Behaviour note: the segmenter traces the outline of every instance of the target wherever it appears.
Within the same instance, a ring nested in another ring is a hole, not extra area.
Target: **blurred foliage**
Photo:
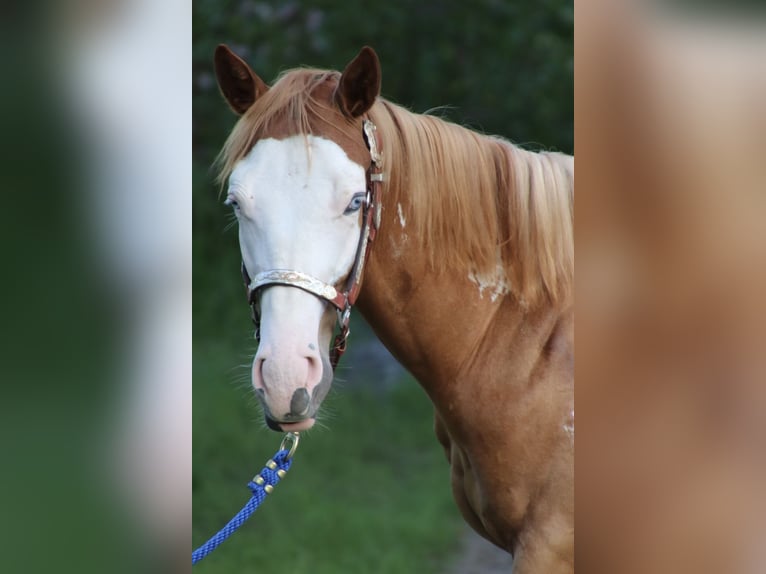
[[[217,43],[228,43],[268,83],[283,70],[304,65],[341,70],[363,45],[371,45],[379,55],[383,71],[383,96],[418,113],[436,108],[443,117],[486,133],[498,134],[526,147],[573,152],[573,3],[569,0],[538,0],[534,2],[435,0],[352,3],[323,0],[311,3],[270,0],[195,0],[193,27],[194,160],[195,170],[194,224],[195,292],[203,295],[195,298],[195,330],[213,328],[221,313],[237,312],[247,328],[246,310],[229,303],[241,297],[236,232],[224,233],[226,211],[221,207],[210,166],[236,119],[218,94],[211,57]]]

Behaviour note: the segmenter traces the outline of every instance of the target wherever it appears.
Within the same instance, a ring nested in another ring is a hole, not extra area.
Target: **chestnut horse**
[[[270,428],[297,432],[311,427],[332,380],[334,363],[345,342],[348,313],[358,294],[358,308],[383,343],[422,385],[435,406],[435,431],[451,465],[453,495],[465,520],[482,536],[513,554],[516,574],[573,572],[574,505],[573,498],[574,426],[573,381],[573,158],[562,154],[528,152],[500,138],[482,135],[432,116],[414,114],[380,97],[381,70],[375,51],[365,47],[342,72],[301,68],[283,73],[271,88],[224,45],[215,54],[216,74],[222,94],[240,118],[220,154],[221,182],[228,183],[227,200],[238,217],[243,267],[257,321],[260,344],[252,366],[252,382]],[[336,313],[341,323],[341,337],[331,342]]]

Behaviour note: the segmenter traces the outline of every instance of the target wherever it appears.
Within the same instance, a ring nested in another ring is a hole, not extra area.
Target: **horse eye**
[[[348,215],[357,212],[361,208],[364,203],[365,197],[366,196],[365,192],[359,192],[354,195],[349,204],[344,211],[344,215]]]
[[[237,201],[231,196],[230,196],[224,201],[224,205],[231,206],[235,209],[239,209],[239,205]]]

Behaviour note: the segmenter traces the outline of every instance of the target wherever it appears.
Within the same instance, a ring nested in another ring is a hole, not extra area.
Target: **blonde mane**
[[[545,300],[556,304],[570,297],[573,280],[573,157],[557,153],[535,153],[524,150],[499,137],[486,136],[433,116],[415,114],[380,99],[370,113],[381,133],[388,188],[395,194],[407,194],[407,201],[384,194],[384,204],[393,205],[400,201],[407,206],[406,220],[416,228],[407,235],[417,238],[437,269],[458,269],[480,276],[504,276],[517,299],[532,307]]]
[[[557,305],[571,298],[574,268],[573,237],[573,196],[574,164],[573,157],[558,153],[526,151],[501,138],[483,135],[433,116],[416,114],[380,98],[369,112],[381,135],[386,179],[383,195],[384,213],[395,213],[397,204],[405,205],[409,239],[426,253],[435,271],[452,270],[480,276],[502,277],[517,300],[531,308],[546,302]],[[219,157],[221,183],[226,180],[235,166],[276,121],[287,120],[290,133],[311,134],[310,119],[327,117],[330,104],[313,98],[310,93],[321,83],[339,78],[339,72],[300,69],[289,71],[244,114],[230,135]]]

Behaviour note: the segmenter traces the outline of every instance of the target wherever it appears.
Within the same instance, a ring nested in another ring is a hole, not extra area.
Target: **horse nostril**
[[[253,367],[253,377],[255,384],[256,388],[264,386],[263,385],[264,378],[263,374],[263,370],[265,359],[256,357],[255,363]]]
[[[308,410],[310,402],[310,396],[306,388],[301,388],[296,390],[293,394],[290,404],[291,414],[300,416],[305,415]]]
[[[311,355],[306,357],[308,364],[308,380],[309,384],[314,384],[320,381],[322,377],[322,371],[323,367],[319,355],[315,355]]]

